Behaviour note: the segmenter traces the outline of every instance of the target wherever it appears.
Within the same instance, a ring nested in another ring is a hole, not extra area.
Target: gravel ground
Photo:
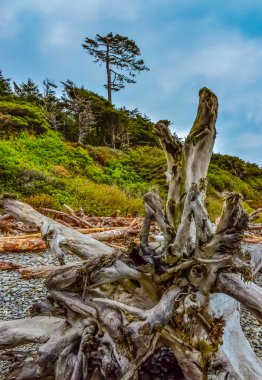
[[[44,279],[39,279],[23,280],[18,272],[14,271],[0,271],[0,320],[9,320],[29,317],[29,310],[33,302],[45,298],[46,292],[43,285]],[[0,261],[11,261],[20,263],[24,267],[28,266],[51,265],[58,265],[58,261],[52,256],[50,252],[47,251],[42,253],[28,253],[14,254],[10,253],[0,254]],[[262,359],[262,331],[261,327],[254,317],[246,310],[242,307],[241,316],[241,323],[244,332],[257,355]],[[9,362],[0,362],[0,380],[4,380],[9,366]],[[162,374],[152,377],[144,376],[145,379],[168,379],[172,380],[174,377]],[[30,350],[34,350],[38,347],[35,345],[25,345],[23,349]],[[262,287],[262,274],[260,273],[255,280]],[[79,259],[74,256],[67,256],[67,262],[76,261]],[[163,357],[163,351],[159,356]]]
[[[0,321],[5,320],[11,320],[29,317],[29,310],[33,303],[41,299],[45,299],[47,293],[44,286],[44,279],[37,279],[25,280],[21,278],[19,272],[13,271],[0,271]],[[24,267],[47,265],[59,265],[58,260],[48,251],[40,253],[0,253],[0,261],[16,262],[20,264]],[[4,380],[9,367],[9,362],[0,362],[0,380]],[[22,349],[25,350],[33,351],[37,349],[37,344],[31,344],[29,345],[24,345]],[[67,255],[66,262],[78,261],[79,259],[75,256]]]
[[[250,343],[253,349],[259,358],[262,360],[262,328],[260,324],[250,312],[246,310],[242,305],[241,307],[241,324],[243,331]],[[258,285],[262,287],[262,273],[259,273],[256,277],[255,281]]]

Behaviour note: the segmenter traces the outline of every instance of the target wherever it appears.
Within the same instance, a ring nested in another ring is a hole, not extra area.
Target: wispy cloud
[[[106,19],[115,18],[113,19],[130,20],[134,20],[139,17],[142,4],[137,0],[130,1],[126,0],[78,0],[74,2],[71,0],[49,0],[45,2],[40,0],[3,0],[3,4],[1,6],[1,12],[0,25],[1,29],[11,36],[18,32],[19,17],[23,14],[29,12],[31,13],[36,12],[44,18],[46,16],[46,23],[53,23],[63,18],[64,22],[72,20],[81,22],[94,23],[102,17]],[[79,25],[75,24],[76,29]]]
[[[47,48],[53,47],[55,48],[59,47],[62,48],[67,46],[74,42],[73,34],[72,31],[68,25],[64,23],[60,22],[53,25],[50,25],[47,31],[46,32],[46,37],[42,42],[42,47]]]

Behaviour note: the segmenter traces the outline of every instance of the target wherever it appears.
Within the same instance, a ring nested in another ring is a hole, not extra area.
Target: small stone
[[[20,289],[22,292],[26,292],[30,290],[31,289],[23,287]]]

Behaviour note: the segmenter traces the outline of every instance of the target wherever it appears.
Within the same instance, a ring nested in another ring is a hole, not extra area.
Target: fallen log
[[[41,278],[46,278],[50,274],[59,268],[58,266],[40,266],[36,267],[28,267],[18,268],[18,272],[20,273],[22,278],[24,279]]]
[[[23,252],[42,251],[48,248],[45,242],[41,237],[41,233],[34,233],[36,234],[25,235],[9,236],[0,238],[0,252],[17,252],[15,253]],[[129,236],[133,236],[138,235],[140,231],[136,229],[129,229],[125,227],[119,228],[113,228],[107,229],[103,228],[88,229],[84,229],[85,233],[89,235],[90,237],[99,241],[112,241],[116,239],[123,238]],[[93,230],[98,231],[93,234]],[[79,229],[78,232],[82,231],[84,230]]]
[[[18,263],[9,262],[1,261],[0,264],[0,270],[7,271],[18,271],[23,279],[42,278],[46,278],[50,274],[59,268],[59,266],[52,265],[48,266],[44,266],[44,265],[40,266],[28,267],[22,267],[22,265]]]
[[[124,227],[131,226],[134,224],[138,224],[142,225],[143,221],[143,218],[138,217],[134,218],[130,217],[97,217],[91,216],[93,217],[86,217],[85,219],[89,222],[95,227],[109,226],[116,227]]]
[[[243,240],[243,242],[247,243],[256,244],[261,243],[262,241],[262,237],[244,237]]]
[[[18,236],[14,238],[5,237],[0,239],[0,252],[16,252],[14,253],[25,252],[42,251],[46,249],[46,244],[41,237],[24,238],[26,237],[19,239]]]
[[[83,228],[74,228],[79,232],[80,232],[84,234],[90,234],[99,232],[110,231],[118,229],[118,230],[125,229],[126,231],[127,227],[123,226],[125,227],[114,226],[113,228],[112,226],[108,227],[104,226],[105,227],[101,227]]]
[[[84,234],[90,234],[100,232],[109,231],[117,229],[119,230],[124,229],[125,229],[126,231],[127,227],[103,227],[85,228],[73,227],[69,226],[79,232],[83,233]],[[41,236],[42,236],[40,232],[35,232],[37,233],[20,234],[16,235],[12,235],[4,236],[0,237],[0,239],[8,240],[9,239],[24,239],[38,237],[36,238],[41,238]]]
[[[261,231],[262,229],[262,225],[258,226],[260,225],[249,225],[248,228],[250,230]]]
[[[40,211],[45,214],[50,214],[50,213],[54,215],[54,219],[58,216],[66,219],[67,221],[72,222],[82,227],[92,227],[92,224],[82,218],[80,218],[74,215],[70,214],[70,215],[64,212],[51,209],[47,208],[40,208]]]
[[[17,235],[12,235],[4,236],[0,237],[0,240],[4,242],[5,240],[6,242],[9,241],[11,238],[11,240],[20,239],[38,238],[41,238],[41,233],[37,232],[36,233],[32,233]]]
[[[85,220],[84,218],[77,215],[76,214],[72,208],[65,204],[63,205],[64,207],[70,214],[72,216],[78,221],[81,226],[82,224],[87,227],[92,227],[92,224]]]
[[[0,261],[0,270],[16,270],[21,268],[21,264],[13,262],[7,261]]]

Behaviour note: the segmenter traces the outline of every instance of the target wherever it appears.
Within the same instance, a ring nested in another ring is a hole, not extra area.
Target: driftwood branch
[[[33,318],[25,319],[13,321],[8,321],[0,322],[0,337],[1,335],[0,348],[2,349],[14,347],[28,343],[43,343],[47,341],[53,333],[62,327],[65,323],[64,321],[58,318],[50,317],[35,317]]]
[[[220,273],[217,278],[215,286],[215,291],[226,294],[230,296],[240,302],[257,318],[260,323],[262,323],[262,288],[258,286],[252,282],[243,282],[239,276],[234,274],[226,273]]]

